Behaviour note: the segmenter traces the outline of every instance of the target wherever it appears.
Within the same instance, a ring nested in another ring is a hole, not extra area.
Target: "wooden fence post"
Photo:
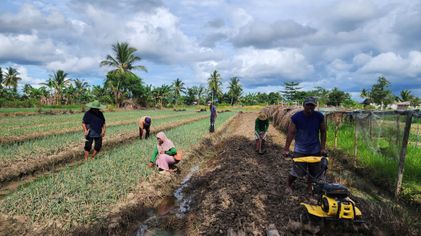
[[[399,144],[400,138],[400,114],[398,114],[396,120],[396,144]]]
[[[357,158],[357,148],[358,132],[358,128],[357,130],[358,122],[356,118],[355,119],[354,134],[354,156],[356,160]]]
[[[368,117],[369,121],[369,136],[371,140],[372,137],[372,123],[373,115],[371,112]]]
[[[406,114],[406,119],[404,132],[403,136],[402,145],[399,158],[399,165],[398,169],[396,185],[395,198],[398,199],[401,189],[403,176],[405,159],[406,157],[407,145],[408,143],[411,126],[412,121],[413,111],[408,111]]]

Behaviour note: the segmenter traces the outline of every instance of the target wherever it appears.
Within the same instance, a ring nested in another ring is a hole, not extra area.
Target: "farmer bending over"
[[[267,116],[264,112],[259,112],[257,119],[255,121],[255,126],[256,146],[256,150],[258,153],[261,146],[261,149],[264,149],[264,146],[266,138],[267,131],[269,126],[269,122]]]
[[[139,129],[139,136],[141,140],[143,136],[143,131],[145,131],[145,138],[146,140],[149,136],[150,132],[151,121],[151,117],[147,116],[144,116],[140,118],[138,123]]]
[[[153,167],[154,163],[158,166],[160,173],[166,174],[174,171],[169,167],[174,164],[178,163],[178,157],[176,160],[177,151],[172,141],[166,137],[166,135],[162,132],[160,132],[156,135],[157,139],[157,143],[158,143],[155,147],[149,163],[148,164],[149,167]]]
[[[295,137],[295,143],[293,157],[315,156],[319,156],[325,152],[326,136],[326,127],[323,114],[314,110],[317,104],[316,99],[312,97],[307,97],[303,104],[304,110],[296,113],[291,117],[291,121],[288,128],[288,133],[283,153],[284,157],[289,156],[289,150],[291,142]],[[318,175],[321,171],[321,167],[320,162],[316,163],[294,163],[291,169],[287,184],[287,191],[291,192],[293,183],[297,177],[304,177],[308,173],[313,177]],[[311,187],[312,179],[308,175],[308,191],[311,191]]]
[[[94,150],[91,158],[93,159],[100,150],[102,146],[102,139],[105,135],[106,126],[105,125],[105,118],[103,114],[100,110],[106,107],[102,105],[96,100],[86,105],[90,109],[83,115],[82,125],[85,138],[86,139],[84,149],[84,156],[85,160],[88,160],[89,153],[92,147],[93,141],[95,141]]]

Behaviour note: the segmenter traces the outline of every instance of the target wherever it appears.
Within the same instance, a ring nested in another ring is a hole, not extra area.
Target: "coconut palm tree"
[[[214,102],[214,98],[218,96],[218,95],[222,93],[221,89],[222,83],[221,81],[222,79],[220,75],[217,70],[214,70],[214,73],[213,71],[208,79],[208,83],[209,89],[211,93],[211,99],[212,103]]]
[[[80,102],[82,101],[82,96],[84,96],[88,90],[88,88],[89,86],[87,82],[79,79],[75,79],[73,80],[74,84],[74,91],[75,91],[74,95],[75,101]]]
[[[411,91],[409,90],[402,90],[400,93],[400,100],[403,101],[411,101],[414,97],[411,93]]]
[[[3,87],[3,72],[1,66],[0,68],[0,89],[4,88]]]
[[[121,106],[120,101],[122,101],[119,96],[122,96],[123,92],[122,89],[122,85],[127,78],[132,77],[138,77],[131,71],[137,69],[147,72],[146,66],[140,65],[134,65],[134,63],[142,59],[134,54],[138,50],[130,46],[125,42],[120,43],[118,42],[112,46],[115,56],[107,55],[105,60],[101,61],[100,66],[107,66],[115,68],[112,71],[108,72],[107,79],[111,80],[115,91],[113,92],[116,105]]]
[[[176,107],[178,104],[178,100],[181,94],[181,93],[185,93],[186,89],[184,86],[185,85],[178,77],[173,83],[172,85],[174,94],[175,95],[175,99]]]
[[[6,87],[12,87],[15,92],[17,91],[17,85],[19,80],[21,80],[21,78],[19,76],[20,73],[14,68],[10,67],[9,66],[4,74],[4,82],[3,82]]]
[[[152,96],[154,99],[157,106],[158,104],[160,108],[165,105],[163,102],[165,98],[167,98],[171,91],[171,87],[169,85],[165,85],[165,84],[159,87],[154,88],[152,92]]]
[[[62,70],[58,70],[51,75],[50,76],[51,82],[53,87],[55,91],[56,99],[56,104],[62,104],[63,98],[63,90],[70,84],[71,80],[66,77],[69,75]]]
[[[238,82],[240,81],[238,77],[233,77],[230,79],[229,88],[228,94],[231,99],[231,105],[233,106],[235,102],[237,102],[239,99],[243,90],[241,84]]]
[[[201,84],[197,89],[198,104],[199,106],[202,99],[204,94],[205,95],[206,94],[206,90]]]

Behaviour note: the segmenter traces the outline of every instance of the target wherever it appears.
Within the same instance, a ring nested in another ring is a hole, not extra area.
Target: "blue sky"
[[[110,68],[100,67],[98,63],[111,53],[111,44],[123,41],[138,49],[138,54],[142,59],[141,64],[147,67],[148,72],[136,71],[145,83],[154,85],[169,84],[178,77],[189,86],[205,84],[211,72],[216,69],[221,73],[225,87],[230,77],[239,76],[246,92],[261,92],[280,91],[285,81],[299,81],[305,91],[319,86],[329,89],[336,87],[348,92],[357,100],[361,89],[371,87],[379,75],[384,75],[392,84],[392,89],[396,95],[403,89],[410,89],[414,95],[421,96],[421,18],[421,3],[406,0],[374,1],[367,0],[345,1],[326,0],[322,1],[294,0],[287,1],[215,0],[144,1],[130,0],[73,0],[59,1],[37,0],[1,0],[0,5],[0,67],[15,66],[23,79],[20,86],[27,83],[37,86],[56,70],[62,69],[72,77],[82,79],[91,84],[102,84],[106,73]]]

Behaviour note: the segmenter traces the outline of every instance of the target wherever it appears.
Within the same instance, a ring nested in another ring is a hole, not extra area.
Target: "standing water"
[[[159,221],[161,217],[167,217],[175,214],[178,218],[182,218],[190,209],[191,198],[185,198],[183,193],[184,189],[188,186],[190,180],[193,174],[199,170],[199,166],[194,166],[190,171],[188,175],[184,178],[180,185],[175,191],[173,195],[163,199],[158,206],[153,214],[140,225],[136,233],[136,236],[159,235],[174,235],[175,232],[167,231],[161,229],[156,227],[149,229],[149,225],[159,225]]]

